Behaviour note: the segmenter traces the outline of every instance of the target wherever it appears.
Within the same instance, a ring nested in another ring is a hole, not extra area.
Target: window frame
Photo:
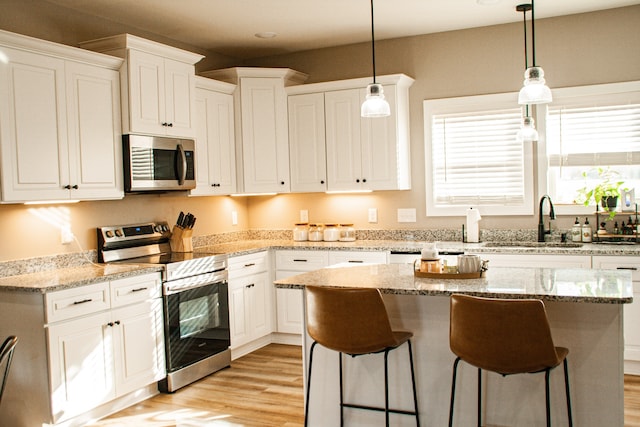
[[[640,81],[629,81],[622,82],[570,87],[552,89],[553,99],[552,105],[564,102],[570,103],[580,99],[596,96],[616,95],[616,94],[632,92],[640,92]],[[540,137],[537,144],[537,178],[538,198],[542,197],[547,192],[549,187],[548,170],[548,161],[546,137],[546,124],[548,105],[538,105],[536,109],[536,121]],[[562,204],[554,202],[555,213],[559,215],[586,216],[593,214],[595,206],[586,206],[579,204]]]
[[[531,143],[523,143],[524,166],[523,175],[525,188],[523,205],[517,206],[493,205],[462,205],[440,206],[436,205],[433,188],[432,121],[433,115],[459,113],[467,111],[482,111],[501,110],[518,108],[518,92],[505,93],[436,99],[423,100],[424,149],[426,212],[426,217],[449,216],[465,216],[469,207],[476,209],[484,216],[518,216],[534,214],[534,180],[533,173],[535,169],[533,155],[534,151]]]

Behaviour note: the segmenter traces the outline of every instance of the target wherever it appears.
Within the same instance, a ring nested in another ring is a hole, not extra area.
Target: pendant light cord
[[[374,25],[374,11],[373,0],[371,0],[371,30],[372,50],[372,54],[373,76],[373,82],[375,85],[376,81],[376,71],[375,50]]]
[[[527,34],[526,15],[527,9],[525,8],[522,10],[523,14],[523,18],[524,38],[524,44],[525,66],[525,70],[529,69],[528,68],[528,53]],[[527,103],[525,106],[525,116],[528,117],[529,115],[529,106]]]
[[[531,0],[531,9],[532,23],[531,27],[532,43],[532,67],[536,67],[535,45],[535,20],[534,11],[535,9],[534,4],[534,0]]]

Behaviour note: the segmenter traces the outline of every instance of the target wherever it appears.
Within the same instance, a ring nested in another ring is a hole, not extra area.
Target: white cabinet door
[[[166,134],[170,136],[183,137],[195,137],[195,131],[194,108],[193,100],[195,99],[195,70],[193,65],[166,58],[164,60],[165,92],[165,119],[167,123],[166,130]]]
[[[119,199],[124,197],[122,152],[119,73],[116,71],[69,61],[66,65],[67,79],[67,107],[69,127],[68,134],[69,148],[71,197],[85,200],[108,199]]]
[[[326,140],[327,164],[327,189],[331,191],[342,190],[357,190],[365,187],[367,177],[362,175],[361,126],[360,108],[361,104],[361,89],[350,89],[346,90],[325,92]]]
[[[271,310],[272,300],[269,294],[270,287],[268,272],[263,272],[229,280],[229,295],[231,348],[234,349],[271,333]]]
[[[149,53],[131,49],[128,53],[128,71],[129,93],[128,105],[129,109],[128,126],[124,128],[125,133],[137,133],[183,137],[195,137],[193,100],[195,88],[194,77],[195,71],[193,65],[180,62]]]
[[[115,377],[117,395],[120,396],[164,378],[166,369],[164,347],[162,299],[158,298],[153,300],[132,305],[112,311],[111,321],[114,325],[113,330]]]
[[[233,95],[231,94],[234,86],[204,78],[196,77],[196,144],[196,188],[191,191],[190,195],[208,195],[231,194],[237,192],[236,179],[236,168]],[[217,85],[224,85],[229,88],[227,93],[216,90]]]
[[[313,93],[311,94],[293,95],[288,97],[290,165],[291,179],[291,192],[324,192],[327,188],[327,175],[325,129],[325,110],[323,93]]]
[[[243,190],[247,193],[282,192],[290,192],[289,169],[289,155],[287,121],[287,102],[282,78],[270,78],[242,77],[240,81],[241,141]]]
[[[559,255],[523,254],[506,254],[480,253],[480,257],[485,260],[489,260],[488,268],[497,267],[534,267],[557,268],[591,268],[591,257],[587,255]]]
[[[67,125],[65,91],[65,62],[60,59],[3,47],[3,52],[7,57],[7,62],[0,65],[0,100],[1,106],[0,117],[2,176],[2,201],[23,201],[55,199],[67,199],[70,191],[63,187],[70,184],[67,137]]]
[[[55,423],[76,416],[116,397],[116,391],[114,382],[112,328],[108,325],[110,321],[110,313],[106,311],[101,313],[49,326],[48,334],[51,394],[52,415]]]
[[[593,268],[602,269],[617,269],[630,270],[632,275],[633,285],[633,302],[624,306],[623,326],[625,346],[624,357],[625,361],[624,372],[628,374],[640,375],[640,257],[628,256],[593,256]]]
[[[245,286],[249,283],[247,280],[236,279],[229,281],[229,303],[230,325],[230,339],[232,348],[242,345],[250,341],[247,307]]]

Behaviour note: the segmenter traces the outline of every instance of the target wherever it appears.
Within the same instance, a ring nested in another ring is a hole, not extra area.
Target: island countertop
[[[309,285],[322,286],[378,288],[384,294],[445,296],[456,293],[503,298],[537,298],[548,301],[618,304],[631,303],[633,294],[631,271],[622,270],[575,269],[557,268],[491,268],[478,279],[431,279],[415,277],[412,264],[372,264],[356,266],[334,266],[274,281],[277,288],[301,289]]]

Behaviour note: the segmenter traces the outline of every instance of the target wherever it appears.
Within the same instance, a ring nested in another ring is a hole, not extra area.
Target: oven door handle
[[[223,271],[212,272],[166,282],[163,285],[163,291],[164,295],[170,295],[187,290],[201,287],[213,284],[226,283],[228,279],[228,274],[227,269]]]

